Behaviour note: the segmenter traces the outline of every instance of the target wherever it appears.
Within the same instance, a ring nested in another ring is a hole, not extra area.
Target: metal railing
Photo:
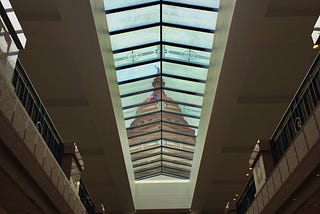
[[[82,203],[86,209],[88,214],[95,214],[95,206],[85,186],[82,180],[80,180],[79,192],[79,196]]]
[[[53,155],[57,161],[61,165],[62,160],[64,147],[62,140],[57,131],[45,108],[33,86],[24,69],[22,65],[18,59],[13,75],[12,82],[15,89],[15,92],[17,96],[27,112],[48,146]]]
[[[294,139],[298,134],[300,129],[305,123],[308,119],[313,111],[314,111],[320,100],[320,77],[319,72],[320,64],[319,62],[320,54],[319,52],[313,63],[304,79],[287,109],[274,132],[270,140],[271,148],[274,164],[276,165],[282,156]]]
[[[240,214],[245,214],[245,213],[253,201],[255,197],[256,189],[253,176],[251,176],[247,184],[244,189],[240,195],[236,205],[237,207],[237,213]]]

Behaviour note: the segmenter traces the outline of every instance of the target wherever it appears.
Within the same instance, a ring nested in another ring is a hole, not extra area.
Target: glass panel
[[[201,109],[200,108],[192,107],[185,105],[181,105],[179,104],[180,109],[182,114],[193,116],[200,117],[201,113]],[[169,108],[165,109],[166,110],[172,112],[177,112],[173,110],[172,110]]]
[[[161,148],[153,148],[155,149],[145,151],[143,152],[138,153],[134,154],[131,155],[131,156],[133,160],[138,159],[139,159],[150,156],[155,154],[159,154],[161,152]]]
[[[137,5],[150,2],[155,2],[159,0],[124,0],[104,0],[104,5],[107,10],[118,8],[120,8],[130,6]]]
[[[159,139],[162,137],[160,130],[159,132],[154,133],[146,135],[140,137],[136,137],[134,138],[128,139],[129,143],[129,147],[131,145],[139,144],[138,143],[147,141],[151,141]]]
[[[147,28],[142,30],[138,30],[120,34],[112,35],[111,38],[112,49],[115,50],[121,49],[144,44],[148,43],[157,42],[160,40],[160,27],[150,27],[152,28]]]
[[[157,46],[153,46],[135,50],[128,51],[116,54],[114,54],[114,58],[115,66],[118,67],[122,66],[135,64],[137,63],[144,62],[155,59],[160,59],[160,47],[159,45]],[[136,73],[135,76],[137,76]]]
[[[214,30],[216,23],[217,17],[217,13],[215,12],[206,11],[193,9],[182,7],[173,6],[164,4],[163,7],[163,22],[166,22],[175,24],[201,28]]]
[[[187,164],[192,164],[192,160],[188,160],[183,158],[175,157],[164,154],[163,155],[162,157],[165,162],[167,160],[168,161],[180,163]]]
[[[179,44],[187,44],[193,46],[205,48],[212,48],[212,44],[214,36],[214,34],[210,33],[199,32],[195,31],[189,30],[180,29],[171,27],[163,26],[163,41],[176,43]]]
[[[189,137],[182,135],[171,133],[163,131],[162,134],[162,136],[163,138],[168,140],[171,141],[183,142],[194,145],[195,143],[195,137]]]
[[[139,66],[131,67],[132,68],[122,69],[117,71],[117,76],[118,82],[134,79],[138,77],[142,77],[146,76],[153,75],[160,73],[160,62],[154,62],[156,63],[151,63]]]
[[[130,149],[130,152],[135,152],[143,150],[148,149],[154,148],[160,146],[160,140],[156,141],[151,142],[138,145],[134,146],[132,146],[128,149]]]
[[[170,74],[183,77],[196,78],[194,79],[206,80],[207,74],[208,69],[204,68],[200,68],[196,67],[183,65],[166,62],[163,62],[162,65],[162,73],[165,74]]]
[[[168,0],[166,1],[172,2],[188,4],[192,5],[208,7],[214,8],[218,8],[219,6],[219,4],[220,0]]]
[[[175,47],[173,46],[163,45],[163,58],[166,59],[176,60],[177,61],[184,62],[201,65],[207,66],[209,65],[210,57],[211,53],[200,51],[190,49]]]
[[[170,88],[178,89],[180,90],[189,91],[197,93],[203,94],[205,89],[205,84],[203,83],[190,81],[179,79],[169,77],[165,77],[165,75],[163,78],[164,86]]]
[[[193,152],[195,148],[195,146],[193,145],[188,145],[172,141],[166,140],[162,140],[162,145],[168,147],[178,149],[180,149]]]
[[[154,161],[159,160],[161,160],[161,156],[160,154],[158,155],[147,158],[134,161],[133,160],[133,165],[134,167],[138,165]]]
[[[120,95],[122,95],[130,93],[137,92],[145,90],[152,89],[152,83],[154,79],[155,78],[149,78],[142,80],[133,82],[120,85],[119,84]],[[145,99],[146,99],[152,95],[152,92],[149,92],[149,96],[146,95]]]
[[[142,115],[146,113],[156,112],[160,110],[161,109],[160,106],[161,105],[160,102],[153,102],[149,104],[123,110],[124,116],[124,118],[130,118],[138,115]],[[140,121],[135,123],[135,126],[144,124],[146,118],[144,117],[139,117],[140,119]],[[138,120],[138,118],[135,119]]]
[[[128,96],[128,97],[121,98],[122,106],[125,107],[129,106],[143,103],[145,101],[153,101],[150,99],[154,99],[155,98],[151,98],[152,92],[147,92],[145,93],[132,96]]]
[[[185,172],[176,170],[169,168],[162,168],[162,172],[165,173],[169,174],[170,176],[170,174],[174,176],[180,176],[184,177],[189,178],[190,174],[190,172]]]
[[[199,124],[199,119],[187,117],[165,113],[163,113],[162,118],[163,121],[167,121],[173,123],[185,125],[197,126],[198,128]],[[197,130],[195,130],[196,135],[197,134]]]
[[[175,150],[166,148],[162,148],[162,152],[165,154],[176,156],[183,158],[190,159],[190,161],[193,157],[193,153],[189,153],[182,151]]]
[[[186,127],[179,125],[170,124],[166,123],[162,123],[162,129],[165,131],[170,131],[183,134],[193,136],[197,135],[196,134],[196,130],[188,127]],[[182,137],[186,137],[187,139],[187,136],[180,136]]]
[[[127,132],[128,138],[135,137],[133,136],[138,136],[143,134],[147,134],[148,135],[143,135],[145,139],[144,141],[148,141],[149,140],[149,136],[148,133],[151,133],[157,131],[161,132],[161,128],[160,123],[159,124],[155,124],[149,125],[145,127],[140,127],[133,129],[127,130]],[[131,141],[131,139],[128,140]]]
[[[168,162],[163,162],[162,165],[164,167],[173,168],[177,168],[175,169],[185,171],[189,172],[188,171],[190,172],[190,167],[177,164]]]
[[[153,162],[149,164],[144,165],[134,168],[134,172],[137,173],[142,173],[142,172],[147,170],[156,168],[160,168],[162,164],[161,165],[161,161],[157,161],[159,162]]]
[[[135,173],[135,175],[136,179],[137,179],[149,176],[154,176],[161,173],[161,169],[160,167],[155,169],[150,169],[146,171],[138,173]]]
[[[156,113],[152,114],[152,116],[143,116],[138,118],[140,119],[135,118],[133,119],[129,119],[125,121],[126,125],[126,128],[131,127],[137,126],[140,125],[147,123],[151,123],[155,121],[160,121],[161,119],[161,114],[159,113]]]
[[[203,98],[199,96],[186,94],[184,93],[177,92],[166,90],[165,92],[167,96],[173,98],[170,100],[172,100],[179,102],[183,102],[198,105],[202,105]]]
[[[153,6],[145,7],[116,13],[108,14],[107,17],[107,21],[109,26],[109,30],[110,32],[120,30],[141,26],[149,24],[156,23],[160,22],[160,7],[159,5],[155,5]]]

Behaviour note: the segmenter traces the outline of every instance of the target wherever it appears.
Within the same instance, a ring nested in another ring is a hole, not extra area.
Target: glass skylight
[[[208,69],[211,55],[218,10],[219,0],[169,0],[165,1],[145,0],[129,0],[125,1],[111,0],[104,0],[106,11],[106,15],[114,56],[120,94],[131,156],[136,180],[145,179],[156,176],[163,175],[181,179],[189,179],[192,165],[193,156],[199,124]]]

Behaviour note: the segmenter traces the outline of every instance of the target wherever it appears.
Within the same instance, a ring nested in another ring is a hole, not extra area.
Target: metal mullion
[[[160,122],[165,123],[173,125],[186,127],[191,128],[197,129],[200,127],[196,126],[188,125],[176,123],[175,122],[167,121],[165,121],[165,120]]]
[[[123,107],[122,110],[124,110],[128,109],[142,106],[151,104],[161,102],[161,100],[156,100],[154,101],[150,101],[147,103],[143,103],[145,102],[141,103],[135,104]]]
[[[152,150],[158,149],[161,147],[159,146],[155,146],[157,147],[147,148],[149,149],[144,149],[139,151],[133,152],[131,152],[131,155],[133,155],[145,152]]]
[[[140,91],[134,92],[121,95],[120,94],[120,98],[123,98],[136,95],[142,94],[147,92],[151,92],[152,90],[152,92],[161,89],[159,88],[149,88],[151,89],[147,89]]]
[[[140,103],[128,106],[121,108],[124,110],[136,107],[144,106],[145,105],[151,104],[159,102],[165,102],[172,103],[176,104],[183,105],[196,108],[200,108],[201,110],[202,106],[201,105],[197,105],[189,103],[181,102],[170,100],[159,100],[161,99],[155,101],[151,101],[147,103]]]
[[[134,146],[138,146],[143,144],[150,143],[156,141],[161,140],[161,138],[157,138],[155,139],[146,141],[140,142],[136,144],[129,145],[129,149],[130,148]]]
[[[182,116],[196,119],[200,119],[200,117],[198,116],[196,116],[185,114],[172,112],[164,110],[162,112],[170,114]]]
[[[158,41],[156,42],[146,43],[146,44],[134,46],[129,47],[125,48],[117,49],[112,51],[114,55],[115,54],[116,54],[129,51],[136,50],[144,48],[149,47],[160,45],[167,45],[175,47],[179,47],[182,48],[195,50],[200,51],[212,53],[212,49],[210,48],[206,48],[195,46],[194,46],[183,44],[176,43],[164,41]]]
[[[164,22],[161,24],[164,26],[176,28],[188,30],[200,32],[213,34],[214,32],[215,34],[215,30],[203,28],[196,27],[184,25],[176,24],[172,23]]]
[[[122,81],[118,82],[118,85],[121,85],[130,83],[140,81],[147,79],[154,78],[160,75],[156,74],[153,74],[151,75],[145,76],[133,79],[127,80]]]
[[[182,149],[174,148],[166,146],[163,146],[163,148],[169,149],[177,151],[186,152],[184,153],[194,154],[194,152]]]
[[[147,156],[138,158],[132,159],[132,162],[135,162],[136,161],[145,159],[159,155],[161,155],[160,151],[159,153],[152,154]]]
[[[183,44],[174,43],[172,42],[162,41],[161,43],[164,45],[170,45],[168,46],[178,47],[182,48],[195,50],[200,51],[207,52],[211,53],[212,51],[212,49],[210,48],[204,48],[196,46],[194,46]]]
[[[161,97],[160,100],[163,100],[162,93],[163,95],[163,81],[162,74],[163,64],[162,66],[163,58],[163,45],[160,45],[160,60],[161,58],[160,65],[160,85],[161,89],[160,93]],[[163,16],[163,7],[162,0],[160,0],[160,20],[161,24],[160,29],[160,42],[164,41],[163,40],[163,27],[162,22]],[[162,158],[163,160],[162,141],[163,136],[162,133],[162,123],[160,123],[160,127],[161,131],[160,135],[161,137],[161,153],[160,157],[161,163],[161,174],[162,172],[162,164],[163,166]],[[162,110],[163,106],[161,101],[160,108],[162,112]],[[162,122],[162,113],[160,113],[160,119]]]
[[[158,62],[161,60],[159,59],[154,59],[146,61],[145,61],[133,64],[126,65],[115,67],[116,71],[129,68],[143,65],[151,63]]]
[[[149,171],[159,168],[161,168],[161,164],[160,166],[148,168],[135,171],[134,170],[135,175],[137,172],[137,174]]]
[[[159,160],[155,160],[148,162],[134,165],[133,163],[133,168],[135,168],[147,165],[158,162],[162,161],[161,160],[160,158]]]
[[[122,12],[124,11],[136,9],[145,7],[152,6],[156,5],[160,3],[160,1],[156,1],[154,2],[150,2],[136,5],[132,5],[124,7],[118,8],[107,10],[105,10],[105,13],[108,14]]]
[[[141,45],[133,46],[125,48],[123,48],[111,51],[114,53],[112,54],[116,54],[129,51],[140,49],[148,47],[160,45],[162,43],[159,41],[156,42],[148,43]]]
[[[175,164],[188,167],[192,167],[192,164],[182,163],[173,161],[165,160],[165,159],[161,161],[168,163]]]
[[[177,155],[170,154],[163,152],[161,153],[164,155],[165,155],[173,157],[182,159],[192,161],[193,159],[194,158],[189,159],[191,158],[182,157]]]
[[[164,132],[173,134],[183,136],[192,138],[196,138],[196,136],[183,133],[174,131],[167,130],[163,129],[162,131]]]
[[[206,82],[206,80],[197,79],[184,76],[179,76],[171,74],[163,74],[163,76],[177,79],[188,81],[192,82],[203,83],[205,84]]]
[[[170,170],[180,171],[181,172],[190,173],[190,170],[186,170],[178,168],[175,168],[167,166],[164,166],[162,167]]]
[[[141,114],[133,116],[131,116],[123,119],[126,120],[132,119],[148,116],[154,114],[161,113],[161,110],[157,110],[157,111],[145,113],[146,114]]]
[[[142,127],[151,125],[163,122],[160,120],[156,120],[158,121],[153,121],[149,123],[146,123],[139,125],[126,128],[127,132],[129,130],[133,130],[137,128],[141,128]]]
[[[168,141],[172,142],[179,143],[184,145],[195,146],[195,144],[188,143],[186,142],[178,141],[166,138],[164,138],[162,139]]]
[[[203,97],[205,95],[202,93],[200,93],[189,91],[178,89],[167,87],[163,87],[164,90],[166,90],[180,93],[192,95]]]
[[[197,64],[186,62],[174,60],[165,58],[163,58],[162,61],[167,62],[178,64],[190,66],[194,67],[203,68],[209,68],[209,65],[203,65]]]
[[[148,28],[159,26],[160,26],[160,22],[155,22],[157,23],[153,23],[139,26],[123,29],[109,32],[109,35],[112,36],[114,35],[126,33],[134,31],[141,30]]]
[[[161,2],[164,4],[174,6],[183,7],[191,9],[202,10],[212,12],[217,12],[220,10],[217,8],[213,8],[202,6],[195,5],[189,4],[180,3],[176,2],[172,2],[166,1],[165,0]]]
[[[189,177],[187,177],[182,175],[178,175],[173,173],[164,172],[160,174],[170,177],[181,179],[186,179],[187,180],[191,178]]]
[[[140,137],[151,134],[154,134],[158,132],[161,132],[161,130],[157,130],[153,131],[147,132],[144,133],[132,136],[129,137],[128,135],[128,139],[132,139],[135,138]]]

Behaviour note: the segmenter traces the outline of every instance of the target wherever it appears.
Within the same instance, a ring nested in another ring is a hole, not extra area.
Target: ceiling
[[[275,0],[249,1],[239,0],[237,1],[221,1],[220,9],[216,31],[216,41],[226,40],[225,48],[215,42],[211,66],[212,74],[221,73],[215,95],[206,93],[214,103],[214,108],[204,108],[202,114],[211,116],[206,119],[209,125],[207,137],[202,138],[205,143],[192,204],[192,210],[213,213],[222,213],[224,206],[235,194],[240,192],[246,181],[249,154],[258,139],[268,139],[311,63],[316,52],[312,47],[311,33],[315,22],[319,14],[320,4],[318,0],[305,1],[291,0],[279,1]],[[110,213],[122,213],[134,210],[134,206],[126,166],[122,151],[123,147],[119,140],[126,142],[125,127],[115,123],[118,120],[123,120],[119,92],[117,88],[109,38],[98,36],[106,33],[99,31],[97,36],[96,30],[107,29],[104,18],[93,19],[92,9],[98,17],[104,17],[104,11],[99,9],[103,1],[30,0],[27,4],[17,0],[11,0],[12,4],[24,30],[27,38],[27,47],[21,53],[22,62],[55,123],[65,142],[76,142],[85,162],[84,180],[96,204],[103,203]],[[233,14],[229,32],[220,35],[228,35],[223,38],[219,37],[219,32],[227,31],[227,14]],[[208,76],[208,81],[214,82],[214,76]],[[102,58],[100,49],[108,57]],[[209,85],[206,90],[216,91]],[[107,40],[102,48],[102,39]],[[235,10],[229,8],[235,3]]]

